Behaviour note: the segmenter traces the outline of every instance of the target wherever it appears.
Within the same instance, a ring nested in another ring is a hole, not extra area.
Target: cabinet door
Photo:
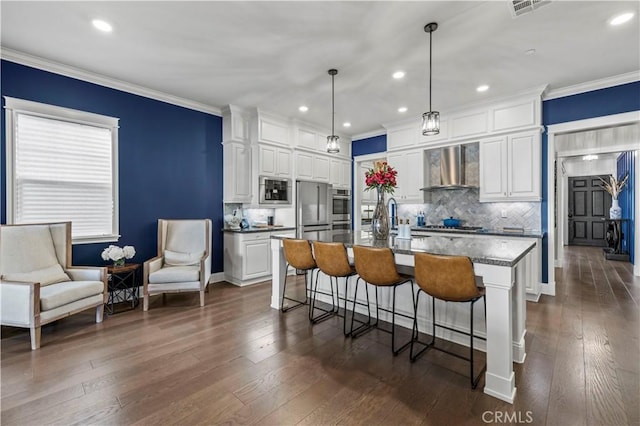
[[[329,159],[325,157],[314,156],[313,161],[313,179],[321,181],[329,182]]]
[[[260,145],[259,150],[259,171],[261,175],[275,176],[277,173],[276,163],[277,157],[277,148],[269,146],[264,145]]]
[[[481,202],[484,199],[503,199],[508,196],[507,191],[506,179],[507,171],[507,150],[505,137],[495,139],[480,141],[480,152],[479,156],[480,162],[479,166],[480,182],[479,196]]]
[[[296,152],[296,178],[311,179],[313,178],[313,155],[303,152]]]
[[[291,151],[283,149],[277,149],[276,156],[277,154],[276,161],[276,171],[277,175],[285,177],[291,177]]]
[[[423,193],[420,189],[424,187],[424,152],[421,150],[404,153],[404,160],[401,164],[403,168],[402,172],[405,176],[405,180],[403,194],[405,200],[410,201],[424,202],[424,197]]]
[[[405,199],[408,189],[411,184],[410,182],[412,178],[411,173],[407,171],[406,158],[404,153],[391,153],[387,155],[387,163],[398,172],[396,178],[397,186],[394,191],[393,196],[398,201]],[[372,197],[376,198],[375,191],[373,191]]]
[[[264,239],[262,240],[243,242],[242,244],[243,262],[242,280],[271,275],[270,248],[270,239]]]
[[[541,172],[540,151],[540,146],[536,141],[536,135],[532,134],[519,135],[509,136],[508,153],[509,174],[508,183],[508,196],[513,198],[528,197],[540,197],[540,176]]]
[[[298,128],[297,131],[297,145],[303,147],[310,149],[317,150],[318,146],[317,135],[315,131],[310,130],[306,129]]]
[[[225,143],[224,150],[224,174],[225,178],[224,191],[224,198],[225,202],[247,202],[251,201],[252,193],[251,153],[251,148],[244,144],[240,143]]]
[[[335,187],[342,187],[342,179],[341,175],[342,173],[341,160],[333,159],[330,162],[330,176],[329,183]]]
[[[340,185],[342,186],[342,187],[347,189],[351,187],[351,162],[349,161],[342,161],[340,166],[342,170],[341,175],[340,173],[341,179]]]
[[[372,163],[361,163],[359,169],[359,173],[354,179],[354,185],[361,194],[361,199],[360,197],[362,203],[370,203],[376,201],[376,190],[366,190],[367,188],[365,181],[365,173],[372,169],[373,165]]]

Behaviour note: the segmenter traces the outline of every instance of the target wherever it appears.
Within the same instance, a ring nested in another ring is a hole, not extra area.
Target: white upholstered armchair
[[[211,274],[211,219],[177,220],[158,219],[158,255],[144,263],[143,284],[143,291],[144,297],[143,310],[147,311],[149,307],[149,296],[156,294],[195,291],[200,292],[200,306],[204,306],[204,296]]]
[[[72,267],[71,222],[24,225],[0,225],[0,320],[2,325],[30,328],[32,350],[40,348],[41,326],[48,323],[90,308],[96,307],[96,323],[102,323],[104,304],[108,296],[107,271],[105,267]]]

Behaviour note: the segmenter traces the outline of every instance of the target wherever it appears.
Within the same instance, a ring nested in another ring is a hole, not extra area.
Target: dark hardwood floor
[[[80,424],[122,425],[139,424],[183,425],[206,424],[347,424],[396,425],[413,424],[446,425],[463,424],[640,425],[640,366],[639,321],[640,279],[633,277],[629,263],[604,260],[600,248],[572,247],[565,251],[567,265],[557,274],[557,297],[542,296],[539,303],[527,303],[527,359],[523,365],[516,365],[517,397],[513,406],[483,394],[483,379],[475,392],[469,388],[466,363],[433,350],[411,364],[406,351],[395,357],[391,356],[389,334],[374,331],[354,340],[342,337],[342,321],[335,318],[311,327],[304,307],[283,314],[270,308],[270,282],[240,289],[227,283],[212,286],[203,309],[198,307],[197,295],[168,295],[164,304],[161,296],[153,298],[149,312],[143,313],[141,308],[107,317],[102,324],[94,324],[92,310],[43,327],[41,350],[30,351],[28,330],[3,327],[1,345],[1,425]]]

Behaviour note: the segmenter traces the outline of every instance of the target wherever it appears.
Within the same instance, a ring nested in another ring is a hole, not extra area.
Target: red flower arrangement
[[[397,171],[388,165],[386,161],[375,161],[374,167],[365,173],[365,183],[367,187],[365,190],[369,190],[375,188],[388,193],[393,194],[394,189],[397,185],[396,180]]]

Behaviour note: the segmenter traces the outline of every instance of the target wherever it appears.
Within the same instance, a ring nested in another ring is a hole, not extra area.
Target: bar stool
[[[310,242],[306,240],[284,239],[282,241],[284,254],[287,264],[285,269],[283,290],[281,304],[281,311],[286,312],[302,305],[308,304],[309,283],[313,278],[313,273],[317,268],[313,255]],[[302,301],[292,298],[286,296],[287,272],[289,266],[305,272],[304,276],[305,280],[305,300]],[[284,302],[286,299],[297,303],[292,306],[285,307]],[[309,281],[306,273],[310,271],[311,276]]]
[[[471,388],[475,389],[482,374],[486,368],[486,364],[478,374],[474,377],[473,348],[474,337],[483,340],[487,339],[473,334],[473,310],[475,302],[482,298],[484,302],[485,314],[486,319],[486,306],[485,289],[477,286],[472,262],[468,257],[460,256],[439,256],[422,253],[416,253],[414,257],[415,263],[415,279],[419,288],[414,306],[415,310],[414,333],[410,351],[410,358],[412,363],[424,352],[430,348],[436,349],[467,361],[470,363],[470,374]],[[447,302],[460,302],[465,303],[470,302],[470,334],[435,322],[435,299]],[[470,337],[470,354],[468,358],[435,346],[435,327],[444,328]],[[417,314],[419,298],[422,291],[432,297],[432,339],[428,342],[420,342],[417,321]],[[425,345],[420,351],[414,354],[414,343]]]
[[[316,275],[315,289],[313,293],[310,308],[312,318],[312,322],[317,322],[335,315],[339,315],[339,293],[338,288],[339,278],[344,278],[345,284],[344,310],[343,321],[343,332],[345,336],[350,335],[346,328],[348,279],[356,274],[355,268],[349,262],[346,249],[343,243],[333,242],[314,242],[313,245],[314,256],[319,270],[329,277],[331,286],[332,304],[332,310],[324,313],[317,317],[313,317],[316,308],[315,303],[317,292],[317,283],[319,274]],[[336,288],[336,303],[334,303],[333,292],[333,281],[334,277]]]
[[[396,355],[411,344],[412,338],[396,350],[395,345],[395,316],[399,315],[416,321],[411,317],[395,312],[396,292],[399,285],[413,282],[413,276],[398,274],[393,253],[390,248],[374,248],[359,246],[353,246],[355,266],[358,277],[354,294],[353,309],[354,314],[351,323],[351,336],[355,338],[374,327],[386,332],[390,332],[392,336],[392,353]],[[354,330],[353,327],[358,288],[360,279],[364,281],[367,300],[368,320]],[[379,307],[378,298],[378,287],[393,287],[392,309],[390,310]],[[371,323],[371,311],[369,303],[368,284],[375,286],[376,302],[376,318],[375,323]],[[391,331],[379,328],[379,310],[391,313],[392,317]],[[413,286],[411,283],[412,297],[412,303],[414,299]]]

